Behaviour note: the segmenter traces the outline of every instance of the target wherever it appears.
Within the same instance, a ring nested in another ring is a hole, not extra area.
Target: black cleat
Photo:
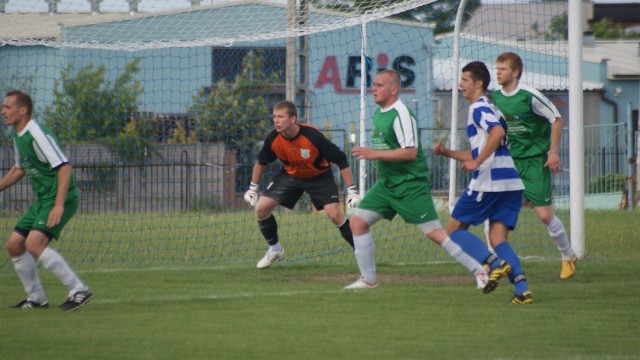
[[[84,305],[89,302],[93,298],[93,294],[88,290],[82,291],[77,292],[68,298],[59,308],[63,311],[72,311],[76,310]]]
[[[49,306],[48,302],[46,301],[43,303],[37,303],[33,301],[28,300],[24,300],[19,303],[15,305],[11,306],[12,308],[23,309],[27,310],[30,309],[35,309],[48,308]]]

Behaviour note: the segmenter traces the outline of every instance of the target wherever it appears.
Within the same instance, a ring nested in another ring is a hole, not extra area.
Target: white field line
[[[129,299],[109,298],[101,298],[97,296],[90,302],[100,304],[124,304],[168,302],[178,302],[201,301],[206,300],[210,301],[236,299],[249,299],[265,297],[278,297],[301,296],[316,294],[330,294],[344,292],[348,292],[348,290],[336,289],[337,290],[315,291],[295,291],[252,293],[220,294],[214,294],[194,296],[182,295],[170,295],[139,297]]]

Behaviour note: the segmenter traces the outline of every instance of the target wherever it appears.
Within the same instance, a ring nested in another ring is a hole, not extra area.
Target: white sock
[[[47,302],[46,296],[43,289],[39,278],[35,261],[33,257],[26,251],[23,255],[10,259],[13,261],[15,270],[24,287],[25,291],[27,294],[27,300],[33,301],[40,304]]]
[[[361,235],[354,235],[353,238],[355,251],[354,251],[358,266],[363,280],[368,283],[377,283],[376,269],[375,264],[374,242],[371,233],[369,232]]]
[[[69,290],[69,294],[72,295],[79,291],[86,291],[88,289],[68,265],[61,255],[54,250],[47,247],[40,256],[38,260],[42,262],[44,268],[54,274]]]
[[[272,252],[277,252],[282,250],[281,244],[277,243],[274,245],[269,245],[269,251]]]
[[[555,242],[563,260],[571,260],[574,255],[568,238],[564,227],[562,223],[558,217],[554,215],[554,217],[551,222],[547,226],[548,232],[551,237]]]
[[[486,272],[486,271],[483,265],[462,250],[462,248],[453,241],[447,235],[447,237],[442,244],[442,248],[451,256],[471,272],[475,275],[480,272]]]

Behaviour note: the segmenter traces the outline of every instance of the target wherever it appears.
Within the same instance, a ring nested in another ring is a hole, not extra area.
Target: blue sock
[[[526,280],[524,276],[521,264],[515,252],[511,247],[509,243],[505,241],[494,248],[495,252],[499,257],[507,262],[511,267],[511,273],[509,274],[509,278],[510,282],[514,283],[515,289],[515,294],[521,294],[529,290]]]
[[[485,262],[492,254],[479,238],[472,233],[468,231],[459,229],[455,231],[449,235],[450,239],[463,249],[463,251],[473,258],[481,264],[484,264]],[[494,260],[497,261],[498,259]]]

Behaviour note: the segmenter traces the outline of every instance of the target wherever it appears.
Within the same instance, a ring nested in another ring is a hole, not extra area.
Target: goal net
[[[21,89],[33,95],[36,118],[57,133],[72,164],[81,192],[81,208],[55,244],[76,267],[209,266],[255,263],[267,249],[252,210],[243,200],[258,150],[271,127],[271,105],[285,98],[296,101],[300,120],[318,127],[349,156],[354,173],[366,190],[377,178],[372,163],[360,164],[350,156],[351,140],[369,132],[375,105],[370,95],[371,79],[382,69],[396,69],[402,76],[401,98],[418,117],[422,145],[428,157],[433,195],[444,224],[448,215],[449,183],[454,180],[461,191],[469,179],[463,172],[450,180],[448,161],[430,155],[435,140],[466,144],[463,131],[457,139],[449,139],[453,113],[466,120],[466,104],[451,112],[452,77],[467,61],[482,60],[494,71],[495,56],[505,51],[519,52],[526,66],[523,81],[543,91],[558,107],[563,116],[568,116],[567,52],[561,24],[566,17],[567,2],[521,3],[468,1],[460,39],[460,64],[453,64],[453,29],[458,2],[449,0],[177,1],[0,1],[0,90]],[[288,262],[355,263],[351,248],[342,240],[336,227],[303,196],[293,211],[280,208],[274,213]],[[390,222],[382,221],[373,227],[378,263],[418,263],[450,260],[447,254],[397,218]],[[532,210],[524,209],[511,240],[520,256],[550,259],[559,258],[554,244]],[[34,198],[25,180],[0,194],[5,236]],[[557,212],[567,227],[568,172],[554,178]],[[9,131],[0,134],[0,160],[4,174],[13,166],[13,147]],[[276,162],[261,181],[262,189],[281,165]],[[568,165],[566,132],[561,146],[563,162]],[[333,172],[342,192],[346,189],[335,166]],[[6,256],[0,260],[0,269],[11,267]]]

